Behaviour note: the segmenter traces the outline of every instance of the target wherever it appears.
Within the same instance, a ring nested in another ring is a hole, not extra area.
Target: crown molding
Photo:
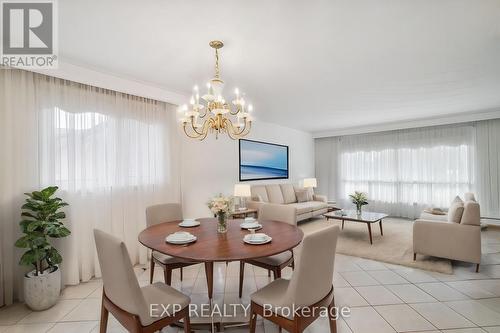
[[[114,73],[107,72],[87,66],[78,65],[68,61],[60,59],[58,69],[36,69],[30,70],[33,72],[98,87],[132,95],[149,98],[156,100],[165,102],[176,105],[180,105],[190,98],[187,95],[169,90],[163,87],[147,82],[120,76]]]
[[[396,122],[378,124],[355,127],[335,129],[330,130],[313,132],[312,134],[313,138],[319,138],[340,136],[370,133],[413,128],[426,127],[469,122],[477,121],[500,118],[500,108],[495,108],[474,112],[468,112],[439,117],[433,117]]]

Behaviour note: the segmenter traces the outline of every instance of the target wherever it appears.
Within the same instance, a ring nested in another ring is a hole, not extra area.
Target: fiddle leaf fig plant
[[[51,238],[61,238],[70,235],[70,230],[66,228],[61,220],[66,217],[65,213],[60,209],[69,205],[60,198],[54,196],[59,187],[53,186],[41,190],[28,193],[24,193],[27,197],[25,203],[22,207],[22,220],[19,224],[24,235],[16,241],[15,246],[20,248],[27,249],[20,259],[20,265],[34,266],[34,272],[36,276],[62,262],[62,257],[55,247],[53,247],[49,240]]]

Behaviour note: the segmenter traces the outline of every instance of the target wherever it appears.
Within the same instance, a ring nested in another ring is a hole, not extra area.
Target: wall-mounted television
[[[289,179],[289,151],[288,146],[264,142],[243,139],[239,139],[239,180],[242,181],[271,179]]]

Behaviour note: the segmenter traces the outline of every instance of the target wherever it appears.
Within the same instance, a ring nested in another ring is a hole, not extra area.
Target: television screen
[[[288,146],[281,145],[262,142],[243,139],[239,139],[239,177],[240,181],[271,179],[286,179],[289,177],[288,166],[289,165]]]

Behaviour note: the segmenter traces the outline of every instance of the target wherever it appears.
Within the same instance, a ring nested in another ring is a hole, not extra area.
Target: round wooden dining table
[[[148,248],[170,256],[197,262],[204,263],[206,272],[209,299],[213,294],[213,268],[214,262],[224,262],[244,260],[270,256],[290,250],[297,246],[303,238],[303,231],[296,226],[282,222],[259,219],[259,223],[264,227],[256,232],[265,233],[273,239],[270,243],[259,245],[251,245],[244,242],[243,237],[251,231],[240,229],[241,219],[228,220],[228,231],[224,233],[217,233],[217,218],[199,218],[200,226],[185,228],[178,225],[181,221],[176,221],[161,223],[147,228],[139,234],[139,242]],[[193,243],[178,245],[168,243],[164,240],[168,235],[180,231],[186,231],[196,236],[197,240]]]

